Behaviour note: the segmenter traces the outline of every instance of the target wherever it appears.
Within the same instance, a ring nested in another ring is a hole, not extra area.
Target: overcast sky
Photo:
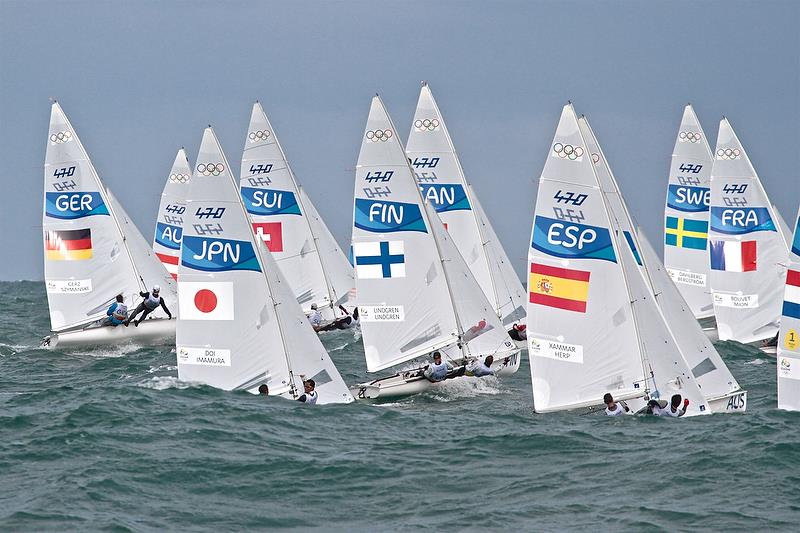
[[[684,104],[692,102],[709,138],[715,140],[720,116],[728,115],[772,199],[788,221],[797,213],[800,154],[800,2],[790,1],[419,1],[200,1],[70,2],[0,0],[0,141],[2,216],[0,279],[43,279],[41,219],[44,157],[51,96],[59,99],[105,183],[111,188],[147,238],[151,240],[160,193],[177,149],[185,145],[193,162],[206,124],[213,123],[233,168],[238,169],[252,101],[261,99],[296,173],[341,245],[349,244],[352,215],[353,173],[372,94],[380,92],[404,140],[409,130],[421,80],[428,80],[447,122],[465,170],[517,270],[524,271],[538,179],[563,105],[568,100],[589,117],[632,211],[654,243],[662,242],[662,218],[670,156]]]

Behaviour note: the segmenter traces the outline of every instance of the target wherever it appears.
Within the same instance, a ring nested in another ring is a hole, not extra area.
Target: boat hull
[[[351,394],[358,400],[370,400],[405,397],[435,389],[441,387],[443,383],[455,380],[482,379],[468,376],[460,376],[437,382],[431,382],[422,375],[424,368],[420,367],[371,381],[359,384],[350,388]],[[519,369],[521,356],[521,352],[516,352],[508,357],[508,361],[503,363],[501,367],[496,371],[496,376],[511,375]]]
[[[143,321],[138,327],[131,325],[127,327],[121,325],[116,327],[104,326],[95,326],[77,330],[54,333],[44,339],[41,347],[50,348],[64,348],[106,346],[132,343],[142,345],[175,345],[175,335],[176,319],[156,318]]]
[[[746,411],[747,403],[747,390],[738,390],[721,397],[707,400],[713,414],[714,413],[743,413]]]

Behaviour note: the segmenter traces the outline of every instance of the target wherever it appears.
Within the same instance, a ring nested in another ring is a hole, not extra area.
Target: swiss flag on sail
[[[261,222],[259,223],[252,223],[254,231],[263,240],[270,252],[283,252],[282,231],[282,226],[281,222]]]
[[[234,320],[234,290],[232,282],[178,282],[179,316],[181,320]]]

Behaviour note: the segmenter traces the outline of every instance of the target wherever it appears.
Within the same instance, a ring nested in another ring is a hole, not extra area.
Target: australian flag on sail
[[[109,215],[109,212],[99,192],[46,192],[45,199],[45,212],[48,217],[60,219],[71,220],[96,215]]]
[[[155,236],[155,241],[160,245],[173,250],[180,250],[182,235],[182,228],[178,226],[157,222]]]
[[[433,206],[437,212],[442,212],[458,210],[470,210],[470,205],[463,186],[459,184],[440,184],[420,183],[419,186],[425,200]]]
[[[356,274],[359,279],[396,278],[405,277],[405,257],[403,241],[381,241],[379,242],[358,242],[353,244]]]
[[[355,203],[354,224],[358,228],[368,231],[382,233],[406,231],[416,231],[428,233],[418,204],[356,198]]]
[[[261,271],[257,257],[251,242],[210,237],[184,236],[181,251],[181,264],[191,269],[209,272],[219,272],[237,270]]]
[[[241,187],[241,195],[248,213],[256,215],[268,216],[271,215],[302,215],[294,193],[290,191],[245,187]]]
[[[791,269],[787,271],[787,275],[784,300],[783,304],[782,315],[800,320],[800,272]]]

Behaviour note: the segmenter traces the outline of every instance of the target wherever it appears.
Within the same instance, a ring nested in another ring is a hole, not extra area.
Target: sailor
[[[116,301],[112,303],[106,312],[107,316],[100,325],[115,327],[125,322],[127,318],[127,307],[124,303],[124,298],[121,294],[116,296]]]
[[[433,362],[426,366],[423,374],[429,381],[434,383],[442,381],[448,378],[448,374],[453,370],[453,366],[448,362],[442,361],[442,357],[440,351],[434,351],[432,355],[433,357]]]
[[[123,323],[127,326],[140,312],[144,312],[139,320],[134,321],[134,325],[138,327],[139,323],[145,319],[147,315],[156,309],[160,305],[167,314],[170,320],[172,317],[171,313],[167,308],[163,298],[160,295],[160,285],[153,285],[151,292],[139,292],[140,296],[145,299],[137,306],[132,315]]]
[[[514,323],[508,333],[511,338],[516,341],[523,341],[527,339],[526,325]]]
[[[682,397],[679,393],[672,396],[670,404],[668,405],[657,400],[650,400],[648,403],[647,413],[657,416],[680,417],[685,415],[689,402],[688,398],[683,400],[683,408],[679,409]]]
[[[606,393],[603,398],[603,402],[606,404],[605,413],[608,416],[614,417],[623,415],[629,412],[630,410],[627,405],[622,402],[615,402],[611,393]]]
[[[258,391],[259,395],[267,396],[269,395],[269,391],[268,386],[266,383],[259,385]]]
[[[307,316],[310,322],[315,331],[320,331],[322,324],[322,315],[318,308],[316,303],[311,304],[311,313]]]
[[[313,379],[303,380],[304,390],[304,394],[297,398],[298,401],[306,403],[311,405],[315,405],[318,399],[318,395],[315,389],[315,383]]]
[[[494,360],[492,355],[489,355],[483,360],[476,358],[466,365],[466,375],[470,376],[479,377],[490,375],[494,375],[494,371],[490,368]]]
[[[341,304],[339,308],[345,315],[324,326],[319,327],[316,331],[325,331],[350,329],[356,327],[359,323],[359,317],[358,308],[356,307],[351,315]]]

